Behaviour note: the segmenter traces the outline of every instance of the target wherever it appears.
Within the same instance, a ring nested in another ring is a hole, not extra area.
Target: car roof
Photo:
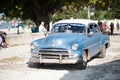
[[[88,19],[64,19],[66,20],[62,20],[58,21],[52,25],[54,25],[60,23],[79,23],[87,25],[90,23],[96,23],[96,21]]]

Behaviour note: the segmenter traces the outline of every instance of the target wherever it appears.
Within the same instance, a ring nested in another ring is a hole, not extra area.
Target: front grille
[[[52,48],[46,48],[44,49],[40,49],[39,51],[39,55],[40,55],[42,59],[58,59],[62,58],[62,59],[70,57],[69,56],[69,54],[67,50],[66,49],[56,48],[52,49],[54,48],[50,49]]]
[[[49,51],[52,52],[50,51],[59,52],[57,51],[62,52],[67,52],[67,50],[62,48],[43,48],[38,51],[42,52],[46,51],[45,52]]]

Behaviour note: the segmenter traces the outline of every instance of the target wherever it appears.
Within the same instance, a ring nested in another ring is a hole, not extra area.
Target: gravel
[[[43,67],[36,67],[32,68],[28,66],[29,63],[30,53],[31,55],[30,50],[29,44],[13,46],[11,46],[7,48],[0,50],[0,80],[120,80],[120,35],[114,35],[110,37],[111,46],[107,49],[107,54],[105,58],[96,58],[88,62],[88,66],[87,69],[84,70],[76,69],[74,65],[46,65]]]

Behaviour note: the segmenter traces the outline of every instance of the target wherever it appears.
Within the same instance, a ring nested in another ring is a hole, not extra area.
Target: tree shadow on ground
[[[120,80],[120,59],[119,59],[117,60],[116,60],[102,64],[98,65],[90,66],[90,65],[85,69],[83,70],[76,68],[76,65],[66,65],[50,64],[44,64],[44,66],[28,66],[32,68],[43,69],[59,70],[66,70],[69,72],[63,76],[60,80]],[[28,64],[30,64],[29,62]]]
[[[118,60],[117,60],[110,62],[94,66],[90,66],[86,69],[85,70],[81,70],[73,71],[69,70],[69,73],[65,75],[59,80],[120,80],[120,59]]]

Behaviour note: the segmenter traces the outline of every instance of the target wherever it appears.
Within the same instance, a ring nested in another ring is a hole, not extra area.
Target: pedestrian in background
[[[119,23],[118,21],[116,25],[117,31],[118,33],[119,31]]]
[[[44,27],[44,22],[41,22],[40,26],[39,27],[39,31],[40,33],[44,33],[45,37],[47,33],[47,29]]]
[[[34,23],[31,27],[31,32],[34,33],[36,32],[36,25]]]
[[[110,27],[111,35],[113,35],[114,28],[114,24],[115,23],[111,22]]]
[[[102,33],[103,30],[102,29],[102,23],[99,19],[98,21],[98,24]]]
[[[102,32],[105,33],[106,31],[106,25],[107,27],[106,22],[106,21],[102,23]]]

